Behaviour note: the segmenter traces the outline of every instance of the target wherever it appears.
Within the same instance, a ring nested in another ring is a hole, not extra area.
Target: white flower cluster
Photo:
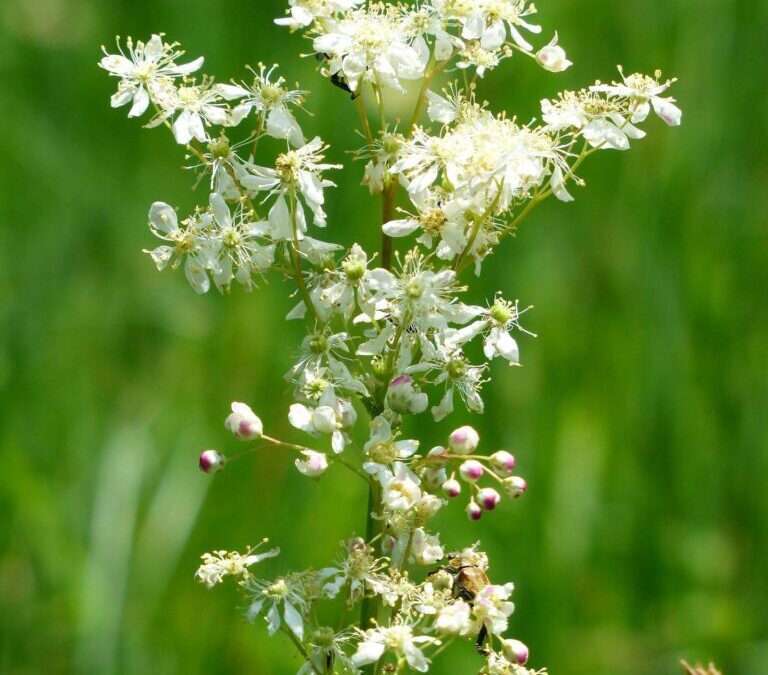
[[[303,107],[308,92],[289,88],[273,67],[252,69],[244,80],[217,83],[211,76],[193,77],[203,59],[177,65],[184,52],[155,34],[147,43],[127,41],[125,51],[104,57],[99,65],[120,80],[111,105],[130,105],[130,118],[152,111],[148,127],[166,126],[186,151],[186,158],[209,194],[185,219],[166,202],[156,202],[149,210],[149,228],[162,243],[148,253],[159,269],[181,267],[195,291],[230,290],[233,280],[249,291],[262,276],[274,275],[292,283],[295,299],[286,319],[304,322],[303,338],[287,376],[292,394],[283,423],[301,440],[289,442],[266,434],[262,421],[246,403],[234,402],[224,424],[235,439],[254,445],[229,457],[211,448],[200,454],[199,468],[213,474],[235,460],[270,447],[284,450],[300,473],[315,480],[339,466],[370,493],[365,535],[344,542],[342,555],[328,567],[288,573],[267,581],[249,568],[279,551],[206,554],[196,576],[208,588],[232,575],[249,595],[249,619],[264,618],[269,633],[285,632],[302,656],[301,674],[428,671],[433,656],[457,638],[472,640],[482,656],[481,675],[535,675],[525,667],[529,652],[522,642],[504,636],[512,611],[512,584],[491,581],[487,556],[475,546],[454,552],[432,525],[434,516],[463,495],[463,514],[472,521],[526,492],[527,482],[515,472],[516,458],[507,450],[482,452],[479,433],[470,425],[458,426],[441,445],[425,449],[412,416],[439,421],[451,415],[458,402],[471,414],[485,411],[481,390],[491,377],[495,360],[519,366],[523,308],[500,292],[481,305],[462,302],[470,267],[480,275],[483,260],[549,195],[570,202],[569,187],[582,184],[576,172],[586,158],[601,149],[623,149],[646,134],[639,127],[653,110],[667,125],[679,125],[682,113],[666,92],[674,81],[620,71],[621,81],[561,93],[541,102],[541,120],[524,124],[476,99],[477,79],[517,51],[548,71],[561,72],[571,65],[556,35],[537,50],[529,41],[542,30],[534,21],[535,7],[525,0],[429,0],[411,5],[345,0],[292,0],[278,24],[307,32],[322,73],[353,97],[366,142],[354,155],[365,162],[362,182],[381,203],[382,219],[351,246],[317,238],[328,221],[325,198],[329,172],[343,167],[325,160],[333,151],[317,136],[305,135],[294,112]],[[409,126],[386,119],[385,97],[416,82],[420,88]],[[330,628],[322,622],[330,602],[360,612],[346,627]],[[433,79],[448,67],[460,70],[464,81],[434,88]],[[368,119],[365,102],[376,103],[381,118],[377,128]],[[394,244],[413,236],[399,251]]]

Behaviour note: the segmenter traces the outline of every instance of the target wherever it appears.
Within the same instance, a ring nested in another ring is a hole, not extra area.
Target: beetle
[[[466,555],[459,551],[449,552],[443,560],[445,564],[432,571],[426,576],[430,579],[437,580],[438,575],[447,573],[450,580],[450,587],[453,597],[464,600],[471,605],[476,597],[491,582],[483,568],[474,563],[468,562]],[[475,644],[476,650],[485,654],[487,650],[484,646],[487,635],[487,627],[482,625]]]

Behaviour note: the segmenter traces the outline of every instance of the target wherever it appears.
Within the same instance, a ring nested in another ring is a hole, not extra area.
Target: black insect
[[[350,87],[345,77],[338,72],[337,72],[330,75],[330,80],[333,85],[351,94],[351,99],[354,100],[359,96],[359,93],[354,92]],[[316,51],[315,56],[317,60],[325,62],[330,61],[331,57],[327,54]]]

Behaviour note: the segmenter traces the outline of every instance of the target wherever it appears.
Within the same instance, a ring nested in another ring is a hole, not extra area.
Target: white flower
[[[149,226],[154,235],[168,243],[146,252],[151,256],[158,270],[162,270],[169,265],[174,270],[183,260],[186,278],[197,293],[206,293],[211,286],[207,270],[212,266],[212,245],[210,239],[203,234],[210,216],[193,216],[184,221],[184,229],[180,228],[176,213],[172,207],[162,202],[154,202],[149,210]]]
[[[346,543],[344,556],[340,561],[337,566],[323,569],[319,572],[327,581],[323,588],[328,597],[335,598],[343,587],[348,585],[348,596],[353,601],[361,598],[369,588],[386,580],[386,576],[382,572],[386,566],[385,560],[373,556],[373,548],[367,544],[362,538],[353,538]]]
[[[364,631],[362,640],[358,645],[356,653],[352,657],[352,662],[358,667],[378,661],[386,651],[392,652],[395,656],[404,658],[412,669],[418,672],[426,672],[429,668],[429,663],[418,645],[439,645],[441,641],[428,635],[414,636],[412,624],[398,622],[390,626],[382,626]]]
[[[329,20],[321,34],[313,40],[313,47],[316,53],[327,60],[327,70],[330,75],[342,78],[353,93],[359,90],[361,80],[403,91],[400,80],[413,80],[422,78],[429,59],[429,49],[422,35],[409,36],[405,10],[394,5],[374,4],[365,9],[351,11],[338,20]]]
[[[269,636],[274,635],[281,626],[283,621],[299,640],[304,640],[304,622],[302,616],[307,610],[307,602],[305,598],[304,585],[306,574],[297,573],[288,575],[273,582],[251,579],[247,580],[246,588],[254,597],[247,611],[247,620],[252,621],[266,610],[265,616]],[[281,614],[280,607],[281,603],[283,608]]]
[[[413,530],[412,547],[412,554],[417,564],[423,566],[429,566],[434,565],[439,561],[443,559],[445,552],[440,543],[439,534],[429,535],[422,527]]]
[[[288,105],[300,105],[306,95],[304,91],[287,89],[283,86],[285,82],[284,77],[279,77],[273,83],[270,79],[277,65],[267,70],[263,64],[259,64],[259,72],[253,71],[254,78],[252,84],[218,84],[218,90],[227,101],[238,100],[238,105],[231,111],[231,125],[237,125],[253,111],[264,116],[264,129],[268,136],[286,140],[295,147],[301,147],[306,143],[299,125]]]
[[[507,618],[514,612],[514,603],[508,600],[514,588],[512,582],[502,585],[487,585],[477,594],[473,602],[473,613],[477,620],[484,624],[489,632],[497,635],[503,633],[507,628],[508,622]]]
[[[253,554],[250,548],[244,555],[236,552],[220,551],[214,551],[214,553],[205,553],[202,557],[203,562],[198,569],[195,576],[198,580],[209,588],[219,583],[227,576],[232,576],[244,579],[249,576],[248,567],[265,559],[277,556],[280,551],[278,547],[258,554]]]
[[[483,365],[478,366],[470,364],[459,347],[441,342],[434,344],[425,340],[421,342],[423,354],[421,362],[408,368],[408,372],[420,372],[437,371],[437,375],[433,380],[435,384],[445,384],[445,393],[439,404],[431,409],[435,421],[440,421],[449,415],[453,410],[454,392],[458,391],[467,408],[473,412],[482,413],[484,409],[484,404],[479,392],[484,382],[483,374],[487,366]]]
[[[341,402],[330,400],[334,398],[333,391],[329,387],[320,399],[322,404],[313,409],[303,404],[298,403],[290,405],[289,418],[291,425],[308,433],[313,436],[324,435],[330,435],[332,448],[335,453],[341,453],[349,441],[349,437],[342,429],[346,421],[343,414],[355,409],[347,401],[342,407]],[[322,405],[324,401],[335,405]],[[357,415],[355,415],[351,421],[352,425]]]
[[[259,233],[256,223],[252,222],[252,213],[246,212],[240,203],[233,217],[223,197],[214,192],[210,196],[210,212],[212,216],[210,242],[211,268],[214,282],[220,291],[228,289],[234,278],[249,290],[252,286],[252,275],[267,270],[274,262],[275,244],[259,244],[257,240]]]
[[[673,98],[659,96],[664,92],[674,83],[675,79],[660,82],[661,72],[657,70],[654,77],[637,73],[626,76],[620,66],[619,71],[624,81],[620,83],[615,82],[610,85],[597,84],[589,88],[592,92],[602,92],[615,96],[628,99],[633,109],[631,122],[638,123],[646,119],[652,106],[655,113],[667,124],[671,126],[677,126],[681,123],[682,111],[676,106]]]
[[[261,437],[263,433],[263,425],[260,419],[247,404],[239,402],[232,402],[231,407],[231,414],[225,419],[225,426],[238,438],[244,440],[250,440]]]
[[[324,145],[319,137],[315,137],[312,141],[300,148],[279,155],[273,168],[253,166],[250,175],[240,180],[248,189],[254,192],[266,191],[277,195],[277,199],[269,212],[268,221],[261,224],[263,231],[276,240],[302,239],[307,228],[303,206],[297,197],[300,195],[313,214],[313,223],[319,227],[326,227],[326,216],[322,207],[324,203],[323,189],[335,184],[320,177],[323,171],[341,167],[337,165],[323,163],[324,153],[328,146]],[[291,213],[286,197],[295,200],[295,213]]]
[[[290,9],[288,11],[288,16],[275,19],[275,24],[289,27],[292,31],[309,26],[318,19],[327,19],[338,13],[344,12],[362,4],[365,0],[289,0]]]
[[[419,442],[414,440],[404,440],[396,441],[389,422],[386,418],[380,415],[371,420],[371,434],[363,449],[366,457],[362,467],[369,473],[387,477],[391,475],[388,470],[388,465],[398,461],[410,458],[418,450]]]
[[[318,477],[325,473],[328,467],[328,460],[326,455],[322,453],[310,450],[302,450],[301,453],[306,459],[296,459],[294,464],[303,475],[314,478]]]
[[[108,54],[104,48],[105,57],[98,64],[112,75],[121,78],[117,92],[112,96],[111,103],[112,107],[120,107],[132,101],[129,117],[141,116],[147,109],[151,100],[160,89],[165,89],[173,78],[187,75],[199,69],[203,64],[204,58],[200,57],[189,63],[179,66],[174,62],[185,53],[178,49],[176,44],[164,44],[161,35],[154,34],[147,43],[139,41],[134,43],[130,37],[126,40],[127,56],[122,50],[118,41],[117,47],[121,54]]]
[[[467,40],[479,40],[484,49],[497,49],[505,43],[508,31],[511,38],[520,49],[529,52],[533,49],[519,31],[520,27],[537,34],[541,32],[541,28],[526,21],[524,17],[534,14],[536,10],[534,5],[526,0],[471,0],[471,2],[456,2],[452,0],[431,0],[431,4],[447,19],[458,20],[462,27],[461,37]]]
[[[565,51],[558,44],[558,36],[556,32],[553,38],[548,45],[541,48],[536,54],[536,60],[543,68],[551,72],[562,72],[572,65],[572,62],[567,59]]]
[[[422,495],[419,478],[403,463],[395,462],[393,471],[381,471],[378,475],[382,488],[382,501],[386,508],[398,512],[408,511],[417,504]]]
[[[442,634],[455,635],[464,636],[475,632],[476,623],[471,617],[471,606],[462,599],[458,599],[440,610],[435,621],[435,628]]]
[[[206,126],[228,124],[229,120],[228,112],[218,89],[210,79],[204,79],[198,84],[185,84],[177,88],[172,87],[165,90],[158,100],[161,111],[145,126],[152,128],[175,116],[171,129],[178,144],[186,145],[195,139],[201,143],[210,140]]]

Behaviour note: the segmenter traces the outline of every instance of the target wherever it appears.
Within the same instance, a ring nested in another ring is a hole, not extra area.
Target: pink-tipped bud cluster
[[[529,648],[522,642],[515,639],[501,639],[503,654],[508,661],[517,665],[524,665],[529,660]]]
[[[225,427],[231,431],[236,438],[243,440],[252,440],[263,436],[263,425],[260,419],[247,404],[239,402],[232,402],[230,415],[225,419]]]
[[[451,433],[449,437],[449,447],[454,453],[464,455],[473,453],[477,448],[479,444],[479,434],[472,426],[462,426]]]
[[[452,499],[458,497],[461,493],[462,488],[460,482],[453,478],[452,478],[445,481],[442,485],[442,489],[444,493],[447,497]]]
[[[474,482],[480,479],[484,473],[483,465],[478,460],[467,460],[460,465],[459,470],[460,475],[465,481]]]
[[[516,461],[514,455],[505,450],[500,450],[491,455],[491,461],[495,469],[504,474],[507,475],[511,474],[516,465]]]
[[[198,463],[199,467],[203,472],[211,474],[220,470],[226,462],[226,458],[222,454],[217,451],[212,449],[209,449],[202,452],[199,457]]]
[[[466,513],[469,519],[473,521],[477,521],[480,520],[483,514],[483,510],[473,499],[469,503],[466,508]]]

